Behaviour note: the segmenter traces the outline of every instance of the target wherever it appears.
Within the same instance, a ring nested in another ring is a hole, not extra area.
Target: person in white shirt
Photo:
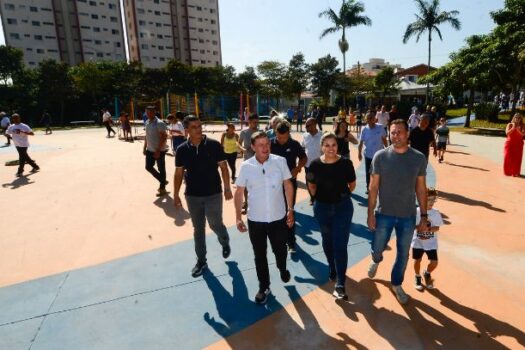
[[[422,281],[422,277],[420,274],[421,261],[424,254],[428,256],[429,263],[423,274],[424,281],[427,289],[434,289],[433,280],[430,274],[438,267],[438,257],[437,250],[438,248],[437,233],[443,224],[442,216],[438,210],[432,207],[437,199],[437,191],[432,188],[427,188],[427,215],[428,213],[427,229],[423,230],[415,230],[414,233],[411,245],[414,262],[415,280],[415,287],[418,291],[423,289]],[[419,208],[417,208],[416,223],[418,225],[421,217]]]
[[[370,169],[374,155],[380,150],[387,147],[386,131],[380,125],[376,125],[376,121],[372,112],[368,112],[366,117],[367,125],[363,128],[358,149],[358,157],[359,161],[362,161],[363,155],[363,145],[365,148],[364,150],[365,162],[366,195],[369,191],[370,179]]]
[[[321,142],[322,134],[317,128],[317,120],[311,117],[306,120],[305,127],[307,131],[303,135],[303,140],[301,145],[305,150],[307,157],[307,162],[305,166],[305,170],[306,182],[308,186],[308,179],[309,167],[312,161],[320,157],[321,155]],[[310,192],[310,205],[313,205],[314,198]]]
[[[376,113],[377,124],[380,124],[388,133],[388,129],[390,118],[389,112],[386,111],[386,108],[384,104],[381,108],[381,110]]]
[[[417,127],[418,127],[419,124],[421,120],[421,117],[418,109],[414,107],[413,111],[408,120],[409,131],[411,131]]]
[[[257,131],[251,136],[251,146],[256,155],[242,162],[236,182],[237,189],[234,196],[236,215],[236,224],[239,231],[244,232],[248,231],[255,255],[256,270],[259,283],[259,290],[255,297],[255,302],[259,304],[266,303],[270,290],[270,278],[266,251],[268,238],[275,256],[277,268],[279,269],[281,280],[286,283],[290,280],[290,272],[286,269],[287,249],[286,243],[288,228],[294,225],[294,209],[290,207],[286,208],[283,192],[283,184],[285,189],[286,203],[293,203],[293,186],[290,180],[291,174],[284,158],[270,153],[270,141],[265,132]],[[248,208],[247,212],[248,226],[243,222],[241,212],[245,187],[248,189]]]
[[[107,136],[108,138],[111,137],[111,131],[115,137],[116,133],[114,129],[111,126],[113,123],[111,116],[111,115],[108,110],[109,109],[104,109],[103,112],[102,121],[107,130]]]
[[[6,131],[10,124],[10,119],[8,115],[4,112],[0,112],[1,122],[0,120],[0,125],[2,133],[3,134],[6,136],[7,140],[6,145],[10,145],[10,141],[11,139],[10,135],[8,135]]]
[[[40,167],[31,159],[27,153],[27,150],[29,146],[28,136],[32,136],[35,134],[32,130],[27,124],[21,123],[21,119],[20,115],[15,113],[12,117],[13,124],[8,127],[7,132],[12,138],[15,146],[19,155],[19,165],[18,170],[16,174],[17,177],[21,177],[23,175],[24,167],[26,163],[30,164],[32,168],[31,172],[33,173],[39,171]]]

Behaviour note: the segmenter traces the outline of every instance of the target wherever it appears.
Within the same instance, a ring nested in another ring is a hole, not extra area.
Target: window
[[[93,31],[96,32],[100,32],[100,27],[93,27]]]
[[[32,52],[34,50],[31,48],[27,48],[25,49],[29,52]]]
[[[116,5],[114,4],[108,4],[108,8],[112,10],[115,9],[116,9]]]
[[[8,18],[7,21],[8,24],[15,25],[17,24],[17,20],[12,18]]]
[[[43,39],[42,35],[34,35],[34,39],[37,40],[43,40]]]
[[[92,6],[96,6],[96,1],[89,1],[89,5]]]
[[[202,11],[202,7],[198,6],[196,7],[197,11]]]
[[[95,40],[94,43],[98,45],[101,45],[102,44],[101,40]]]
[[[143,25],[141,26],[146,25],[146,22],[143,20],[139,20],[139,25]]]
[[[214,20],[210,20],[211,25],[212,24],[216,24],[216,21]]]
[[[34,6],[30,6],[30,12],[38,12],[38,8]]]
[[[146,44],[141,44],[141,49],[144,49],[145,50],[149,48],[150,47]]]
[[[145,13],[144,9],[140,8],[138,8],[137,11],[137,13],[142,14],[144,14]]]
[[[117,35],[119,34],[119,31],[115,29],[112,29],[112,34]]]
[[[45,53],[44,49],[37,49],[36,51],[38,52],[36,53],[43,54]]]
[[[121,43],[119,42],[115,42],[114,45],[115,47],[120,48],[121,47]]]
[[[110,17],[110,21],[112,22],[116,22],[114,23],[118,22],[118,21],[117,17],[112,17],[114,16]]]
[[[217,45],[218,43],[218,41],[214,40],[212,42],[213,45]]]
[[[10,38],[13,39],[20,39],[20,35],[17,33],[10,33]]]
[[[92,14],[91,17],[93,19],[98,19],[99,18],[97,14]]]
[[[210,13],[213,14],[216,12],[215,9],[210,9]]]
[[[4,6],[5,9],[8,10],[15,10],[15,5],[8,3],[7,2]]]
[[[97,52],[96,56],[100,58],[103,58],[104,56],[104,54],[100,52]]]

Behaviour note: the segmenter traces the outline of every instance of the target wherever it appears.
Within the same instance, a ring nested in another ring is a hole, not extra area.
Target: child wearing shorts
[[[436,268],[438,264],[438,258],[437,251],[438,245],[436,233],[439,231],[439,227],[443,225],[442,217],[439,211],[433,208],[433,206],[437,198],[437,191],[430,187],[427,191],[427,201],[428,229],[422,232],[418,232],[415,229],[411,245],[414,262],[415,280],[415,288],[420,291],[423,290],[422,279],[423,278],[427,289],[434,289],[433,280],[431,274]],[[420,274],[421,261],[424,254],[426,254],[429,261],[429,263],[422,276]],[[419,224],[420,218],[420,210],[418,207],[417,211],[416,224]]]
[[[439,163],[443,162],[447,144],[450,144],[450,135],[449,137],[450,132],[448,127],[446,126],[447,122],[445,118],[442,117],[439,122],[440,124],[436,131],[436,139],[437,145],[438,159]]]

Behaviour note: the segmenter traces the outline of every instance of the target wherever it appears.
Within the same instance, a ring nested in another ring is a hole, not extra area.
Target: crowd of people
[[[349,143],[358,144],[358,158],[365,161],[368,202],[368,228],[374,233],[368,277],[374,278],[391,234],[395,229],[397,253],[391,276],[392,289],[400,303],[406,303],[410,299],[402,287],[411,247],[415,264],[414,285],[416,289],[422,288],[422,278],[427,288],[433,288],[432,273],[437,265],[437,246],[435,234],[442,222],[439,212],[432,208],[437,192],[426,187],[426,172],[430,146],[437,153],[437,144],[445,143],[440,158],[449,142],[445,119],[439,119],[440,126],[431,127],[431,115],[422,114],[417,126],[410,130],[406,121],[400,118],[392,119],[384,106],[376,112],[368,111],[359,138],[353,135],[345,116],[339,117],[333,131],[324,133],[318,129],[318,120],[314,115],[305,120],[306,131],[300,143],[291,136],[291,123],[275,114],[271,117],[269,130],[260,130],[257,114],[251,114],[247,119],[248,127],[237,134],[234,124],[228,124],[219,141],[204,135],[200,118],[190,115],[169,124],[183,124],[171,129],[155,116],[153,107],[147,109],[146,138],[144,149],[146,156],[146,168],[159,182],[158,196],[165,194],[167,184],[164,157],[167,148],[168,129],[172,138],[175,157],[174,204],[176,208],[182,207],[181,188],[185,181],[184,197],[194,230],[196,263],[190,272],[194,278],[202,275],[207,268],[205,230],[206,221],[218,238],[224,259],[231,255],[230,238],[222,218],[224,201],[234,199],[237,230],[248,233],[252,244],[259,287],[254,299],[256,303],[264,304],[270,293],[270,275],[267,257],[267,246],[269,240],[281,280],[286,284],[291,278],[287,265],[287,255],[296,253],[294,205],[296,200],[298,175],[305,169],[305,179],[314,215],[320,227],[323,248],[328,266],[328,277],[334,284],[334,296],[338,299],[347,299],[345,283],[348,260],[347,248],[350,235],[353,213],[352,193],[358,181],[353,163],[350,159]],[[421,277],[419,269],[422,257],[425,252],[431,261]],[[239,152],[244,158],[237,170],[236,163]],[[436,141],[434,133],[439,128],[443,128]]]
[[[264,304],[271,292],[267,251],[267,240],[271,245],[281,280],[286,284],[292,277],[287,267],[287,255],[296,253],[295,208],[299,174],[305,169],[305,180],[314,216],[320,227],[323,249],[328,266],[328,278],[335,283],[333,294],[337,299],[347,299],[345,284],[348,256],[347,250],[354,210],[351,196],[358,180],[350,154],[349,144],[358,145],[358,159],[365,162],[365,178],[368,201],[367,225],[373,236],[368,276],[374,278],[392,233],[396,233],[396,258],[391,273],[392,290],[401,304],[408,302],[409,298],[402,287],[411,248],[414,261],[414,288],[433,288],[432,272],[437,268],[437,233],[443,221],[438,210],[432,207],[437,197],[437,191],[426,187],[426,171],[431,147],[439,162],[443,161],[446,148],[450,141],[446,118],[438,118],[430,105],[422,115],[415,109],[407,121],[400,118],[394,106],[388,112],[385,105],[364,115],[366,124],[352,130],[358,119],[343,112],[336,118],[333,131],[322,132],[322,114],[317,107],[305,122],[306,131],[299,142],[292,137],[290,122],[273,113],[268,130],[259,130],[259,117],[253,113],[247,118],[248,126],[237,135],[234,124],[228,124],[219,141],[205,135],[199,117],[179,113],[168,116],[168,124],[158,117],[154,105],[146,108],[144,152],[146,169],[158,182],[157,197],[168,194],[165,157],[171,145],[175,159],[174,190],[174,205],[179,209],[182,205],[180,190],[184,181],[184,196],[194,230],[196,263],[190,272],[194,278],[202,275],[207,268],[205,231],[206,221],[217,236],[225,259],[231,255],[230,238],[223,221],[223,202],[234,199],[236,226],[240,232],[248,232],[252,244],[259,286],[254,302]],[[35,133],[16,113],[9,118],[2,112],[1,126],[9,144],[12,140],[19,154],[19,167],[16,175],[22,177],[25,164],[29,164],[36,173],[40,168],[28,154],[28,138]],[[525,128],[521,114],[517,113],[506,129],[504,171],[506,175],[520,176]],[[112,129],[110,112],[104,109],[103,117],[108,137],[117,133]],[[120,121],[126,138],[131,137],[131,129],[124,113]],[[421,259],[426,253],[429,263],[421,276]],[[240,152],[244,158],[239,169],[235,166]]]

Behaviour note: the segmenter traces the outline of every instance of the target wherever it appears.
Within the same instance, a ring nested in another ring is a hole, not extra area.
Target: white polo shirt
[[[303,135],[302,147],[305,148],[305,152],[307,156],[307,162],[305,166],[307,169],[313,160],[319,158],[321,155],[321,144],[322,132],[318,131],[315,135],[312,135],[306,131]]]
[[[262,164],[257,161],[255,156],[248,159],[242,162],[236,182],[236,186],[246,187],[248,191],[248,207],[247,216],[250,221],[268,223],[283,219],[286,214],[285,200],[283,192],[283,181],[291,178],[291,174],[288,168],[285,158],[270,153],[268,160]]]

